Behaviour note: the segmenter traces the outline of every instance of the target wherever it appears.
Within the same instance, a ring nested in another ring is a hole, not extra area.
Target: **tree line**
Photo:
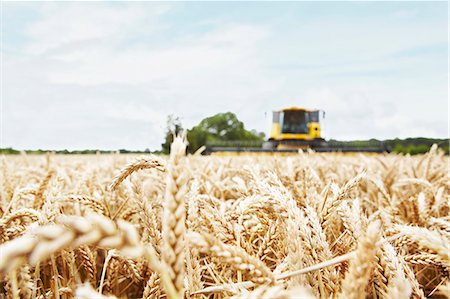
[[[198,124],[189,129],[184,128],[179,117],[170,114],[167,119],[166,128],[163,142],[160,150],[152,151],[148,149],[141,151],[133,151],[122,149],[117,151],[93,150],[72,150],[49,151],[57,154],[103,154],[119,152],[120,153],[157,153],[168,154],[174,134],[185,133],[188,143],[188,152],[193,153],[200,149],[203,145],[214,143],[223,146],[227,146],[227,142],[239,140],[241,142],[245,142],[251,144],[255,147],[260,147],[265,139],[265,134],[261,132],[246,129],[244,123],[238,119],[234,113],[228,112],[224,113],[219,113],[205,118]],[[392,139],[382,140],[387,148],[395,153],[412,154],[412,155],[426,153],[435,142],[448,156],[449,152],[449,139],[421,138]],[[0,148],[0,154],[20,154],[20,151],[12,148]],[[26,150],[25,153],[30,154],[44,154],[50,150]],[[370,140],[352,141],[347,142],[354,144],[360,142],[363,144],[369,141],[380,141],[375,139]],[[347,141],[340,141],[344,145]],[[231,142],[228,146],[234,146]]]
[[[246,129],[243,122],[238,119],[234,113],[226,112],[207,117],[198,124],[190,129],[184,129],[179,118],[172,115],[168,116],[164,143],[162,143],[162,153],[169,154],[170,147],[174,134],[178,134],[182,131],[185,131],[188,144],[188,152],[193,153],[208,143],[234,141],[255,142],[255,144],[262,143],[266,137],[264,133]]]

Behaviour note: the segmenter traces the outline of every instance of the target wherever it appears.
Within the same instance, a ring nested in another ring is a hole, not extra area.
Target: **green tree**
[[[17,154],[21,153],[19,151],[14,149],[10,147],[8,148],[0,148],[0,154]]]
[[[163,153],[168,154],[170,151],[170,144],[172,143],[174,134],[176,135],[180,133],[183,129],[181,122],[178,116],[170,115],[167,118],[167,123],[164,143],[161,144]]]
[[[238,119],[235,114],[229,112],[224,113],[220,113],[204,119],[196,126],[195,126],[187,132],[187,138],[189,143],[188,148],[190,152],[194,152],[208,142],[223,141],[260,141],[264,140],[264,134],[254,131],[249,131],[245,129],[243,122]]]

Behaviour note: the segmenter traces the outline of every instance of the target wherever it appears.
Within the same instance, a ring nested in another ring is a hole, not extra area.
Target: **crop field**
[[[362,154],[347,155],[337,154],[301,153],[288,156],[217,156],[185,155],[185,143],[178,136],[172,145],[170,156],[94,155],[21,155],[0,157],[0,298],[293,298],[449,298],[450,247],[450,197],[449,158],[434,146],[426,155]]]

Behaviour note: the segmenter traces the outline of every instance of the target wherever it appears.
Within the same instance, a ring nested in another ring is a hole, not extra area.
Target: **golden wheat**
[[[243,155],[230,157],[185,155],[186,145],[182,137],[175,137],[170,156],[135,157],[128,155],[64,156],[55,155],[37,156],[4,156],[0,168],[0,298],[308,298],[422,298],[434,296],[449,296],[450,248],[450,179],[448,169],[449,158],[434,146],[427,154],[420,156],[385,154],[321,154],[312,152],[281,156]]]

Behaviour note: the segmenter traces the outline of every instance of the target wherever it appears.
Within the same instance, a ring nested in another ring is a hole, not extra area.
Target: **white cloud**
[[[147,45],[138,47],[119,49],[112,49],[100,42],[90,47],[56,55],[56,59],[62,62],[60,67],[49,73],[51,82],[61,84],[69,84],[92,85],[111,83],[122,83],[139,84],[161,79],[171,80],[175,77],[183,77],[184,81],[186,74],[201,75],[207,73],[219,72],[228,68],[249,65],[253,60],[257,44],[266,34],[265,30],[256,26],[237,25],[225,28],[221,28],[206,34],[198,39],[172,43],[163,49]]]
[[[43,4],[40,8],[41,19],[33,23],[27,28],[26,33],[32,41],[27,48],[27,52],[35,54],[41,54],[47,51],[56,51],[66,46],[77,46],[81,43],[86,42],[96,42],[101,41],[111,43],[117,42],[127,37],[130,32],[137,33],[136,30],[141,31],[137,25],[146,20],[153,20],[165,13],[168,9],[168,5],[159,5],[146,10],[138,2],[134,5],[124,5],[119,3],[114,5],[106,5],[100,2],[92,3],[88,5],[81,5],[78,3],[60,3],[55,2]],[[148,22],[145,30],[146,32],[155,30],[156,22]]]

